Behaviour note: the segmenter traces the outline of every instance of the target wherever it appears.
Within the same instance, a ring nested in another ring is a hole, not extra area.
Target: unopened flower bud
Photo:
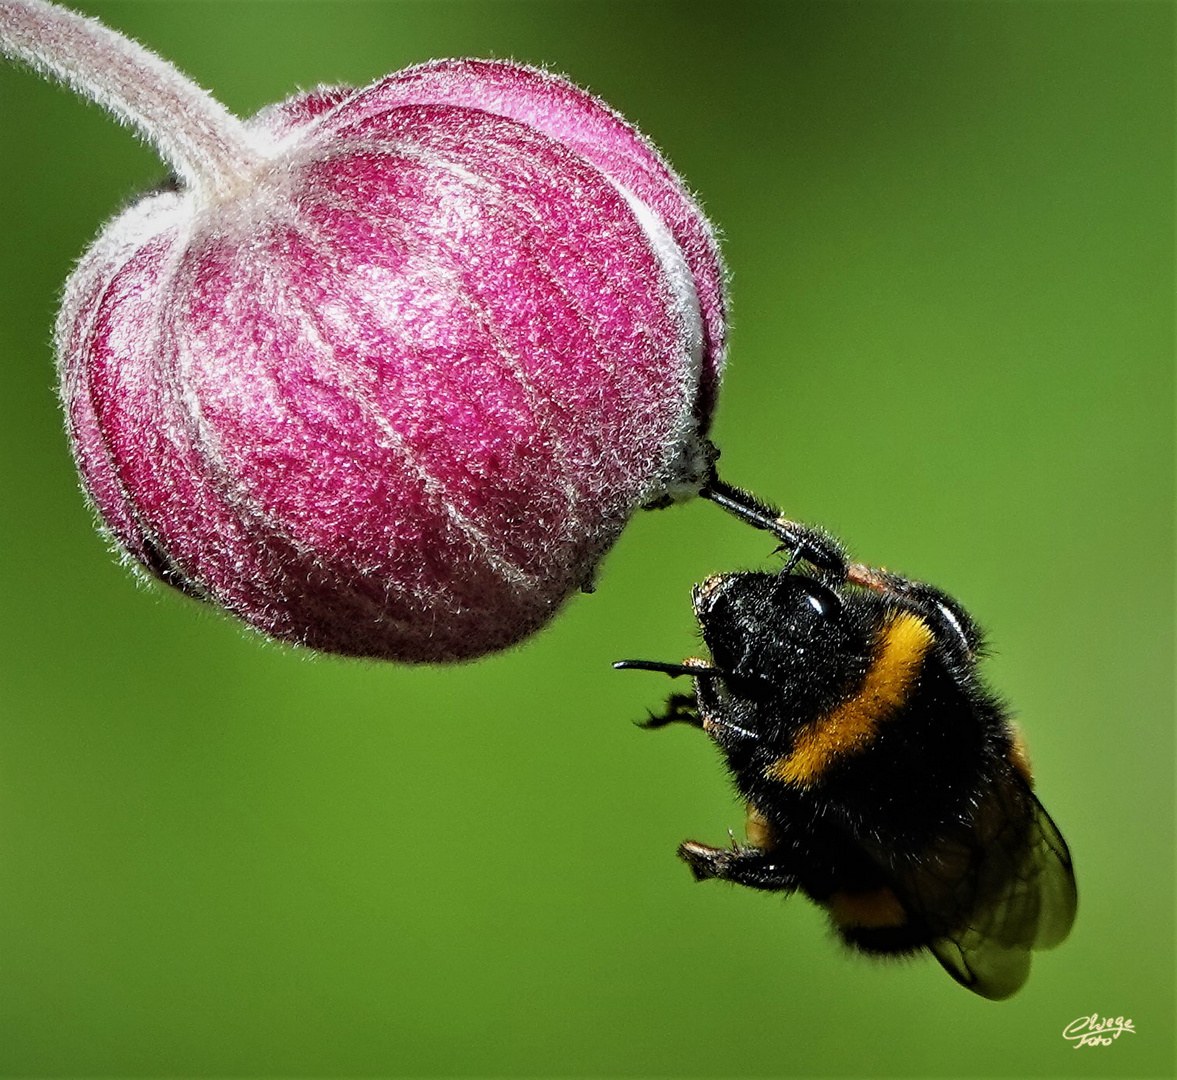
[[[85,487],[112,537],[140,564],[174,586],[222,606],[272,636],[347,655],[426,661],[468,658],[512,644],[544,624],[571,592],[590,583],[596,564],[637,506],[698,489],[723,355],[722,273],[711,229],[677,177],[641,135],[599,101],[554,75],[502,61],[442,61],[399,72],[363,90],[325,88],[296,96],[242,123],[155,56],[95,23],[39,0],[0,1],[0,49],[50,71],[119,113],[155,143],[179,177],[179,187],[146,196],[107,225],[68,282],[57,331],[60,378],[72,444]]]

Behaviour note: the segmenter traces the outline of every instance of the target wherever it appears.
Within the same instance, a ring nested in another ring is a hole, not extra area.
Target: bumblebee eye
[[[816,579],[803,575],[786,575],[781,578],[777,588],[778,595],[783,597],[789,593],[796,595],[820,617],[827,618],[834,616],[841,611],[842,603],[837,593]]]

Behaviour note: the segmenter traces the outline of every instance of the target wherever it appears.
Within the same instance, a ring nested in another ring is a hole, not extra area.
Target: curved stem
[[[109,110],[154,145],[167,164],[191,187],[211,198],[223,196],[247,182],[265,158],[265,148],[233,114],[164,59],[96,21],[43,0],[0,0],[0,54],[28,63]]]

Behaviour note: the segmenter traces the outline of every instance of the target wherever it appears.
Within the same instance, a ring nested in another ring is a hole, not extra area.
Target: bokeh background
[[[79,5],[171,58],[242,114],[317,81],[364,83],[408,63],[450,54],[505,56],[552,65],[604,97],[650,134],[699,193],[725,235],[734,307],[731,366],[716,430],[727,477],[846,537],[859,556],[932,580],[961,597],[991,631],[988,675],[1020,712],[1046,802],[1072,844],[1080,877],[1081,916],[1067,945],[1038,959],[1026,990],[1003,1005],[971,997],[930,961],[876,965],[846,954],[808,904],[692,881],[673,850],[687,836],[719,843],[742,818],[710,745],[689,729],[644,734],[631,725],[670,688],[657,676],[610,671],[616,657],[678,658],[697,649],[687,588],[710,572],[769,563],[771,542],[704,503],[641,516],[609,557],[596,595],[575,599],[552,627],[522,648],[464,667],[420,670],[326,659],[267,644],[177,595],[137,587],[103,550],[78,492],[53,393],[49,339],[57,292],[73,261],[107,215],[163,173],[152,155],[97,110],[19,69],[0,69],[0,604],[0,1075],[1169,1076],[1174,1072],[1173,349],[1173,8],[1167,3],[527,3],[436,0],[426,3],[87,3]],[[1093,1013],[1133,1018],[1138,1034],[1077,1051],[1060,1034],[1071,1020]]]

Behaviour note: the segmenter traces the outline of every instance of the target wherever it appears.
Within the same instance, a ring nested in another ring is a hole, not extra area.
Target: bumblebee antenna
[[[619,670],[643,670],[663,673],[673,677],[686,675],[694,677],[701,676],[725,676],[726,673],[716,668],[703,665],[692,665],[640,660],[622,660],[613,662],[612,667]]]
[[[741,520],[776,537],[792,555],[787,564],[786,573],[790,571],[798,560],[803,559],[818,570],[844,578],[847,571],[847,559],[837,542],[820,531],[787,519],[781,512],[749,492],[726,483],[714,472],[698,493]]]

